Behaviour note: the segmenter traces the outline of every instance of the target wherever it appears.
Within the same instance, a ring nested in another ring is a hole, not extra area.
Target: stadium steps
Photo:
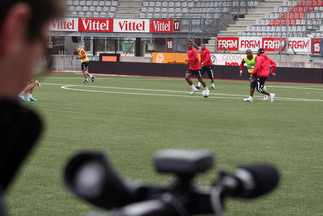
[[[226,31],[223,31],[218,34],[218,36],[237,36],[239,32],[243,32],[247,27],[247,26],[251,26],[255,24],[257,20],[262,19],[266,14],[271,13],[274,9],[275,7],[280,6],[283,4],[284,0],[266,0],[265,2],[261,2],[256,8],[250,10],[245,16],[245,18],[241,18],[234,24],[229,25],[229,26]]]
[[[127,18],[125,19],[130,19],[139,18],[140,11],[142,7],[143,1],[144,0],[118,0],[119,2],[118,10],[116,11],[115,18],[122,19]]]

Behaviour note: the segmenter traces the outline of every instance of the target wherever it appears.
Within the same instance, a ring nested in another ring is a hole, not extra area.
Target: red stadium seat
[[[313,4],[313,6],[318,6],[318,1],[314,1]]]
[[[295,13],[295,19],[301,19],[300,16],[300,14],[299,13]]]
[[[296,20],[294,19],[292,19],[289,21],[289,25],[295,25],[296,24]]]
[[[287,25],[287,20],[285,19],[286,20],[282,20],[282,25],[285,26]]]
[[[323,0],[322,0],[318,2],[318,6],[321,6],[319,7],[323,6]]]
[[[314,12],[314,7],[309,7],[308,9],[308,13],[312,12],[313,10]]]
[[[274,26],[276,24],[276,20],[274,20],[272,19],[268,25],[270,26]]]
[[[299,7],[295,7],[293,11],[293,12],[298,13],[299,13]]]
[[[289,18],[291,19],[295,19],[295,13],[290,13]]]
[[[299,12],[304,13],[306,12],[306,8],[304,7],[300,7],[299,10]]]

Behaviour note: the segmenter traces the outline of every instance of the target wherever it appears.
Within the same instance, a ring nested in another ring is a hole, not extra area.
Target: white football
[[[202,96],[206,98],[210,95],[210,92],[206,90],[203,90],[202,92]]]

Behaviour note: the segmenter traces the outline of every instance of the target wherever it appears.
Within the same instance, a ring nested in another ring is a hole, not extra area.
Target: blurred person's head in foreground
[[[44,55],[46,51],[49,32],[49,24],[52,19],[60,17],[64,11],[64,7],[61,0],[1,0],[0,15],[0,72],[2,79],[0,79],[0,97],[16,99],[18,94],[22,90],[33,75],[33,71],[40,57]]]

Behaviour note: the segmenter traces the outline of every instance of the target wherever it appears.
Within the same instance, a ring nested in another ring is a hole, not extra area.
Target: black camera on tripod
[[[206,151],[176,149],[160,150],[155,154],[154,163],[155,168],[158,172],[167,173],[171,173],[176,176],[174,181],[167,185],[163,186],[157,186],[141,185],[126,181],[111,167],[106,155],[102,153],[89,152],[81,153],[72,158],[65,168],[64,175],[65,184],[72,193],[84,200],[96,206],[107,210],[116,209],[112,214],[118,216],[184,216],[200,214],[210,214],[223,215],[224,204],[224,198],[228,196],[244,198],[254,198],[260,196],[269,192],[276,187],[279,181],[279,174],[275,167],[267,164],[259,164],[239,167],[231,174],[224,174],[208,189],[203,189],[194,185],[194,179],[197,174],[204,172],[213,167],[214,163],[214,157],[210,152]]]

